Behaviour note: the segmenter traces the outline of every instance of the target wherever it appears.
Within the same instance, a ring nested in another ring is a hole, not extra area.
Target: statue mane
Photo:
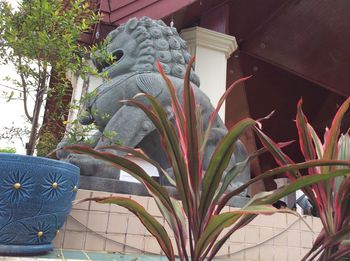
[[[192,57],[187,50],[186,42],[180,37],[176,29],[177,28],[167,26],[162,20],[153,20],[148,17],[143,17],[139,19],[135,18],[130,19],[126,24],[120,26],[108,35],[110,43],[113,43],[122,32],[129,34],[139,45],[137,51],[138,51],[136,63],[132,69],[132,70],[142,72],[151,71],[158,72],[156,61],[159,61],[164,71],[168,75],[183,79],[185,74],[187,65]],[[199,78],[192,70],[190,79],[195,85],[199,86]]]

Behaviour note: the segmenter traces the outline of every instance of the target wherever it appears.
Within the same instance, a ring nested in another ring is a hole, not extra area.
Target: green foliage
[[[69,5],[66,5],[67,2],[62,0],[33,0],[29,1],[21,1],[17,10],[13,10],[9,4],[5,1],[1,1],[1,25],[0,29],[2,42],[1,47],[1,53],[4,59],[4,63],[12,62],[18,59],[23,59],[21,71],[35,77],[38,72],[34,73],[30,67],[31,62],[43,67],[46,63],[60,71],[66,71],[68,70],[77,71],[84,65],[80,62],[87,51],[77,42],[82,32],[89,30],[92,25],[97,22],[99,17],[92,11],[86,1],[79,0],[69,1]],[[18,65],[17,61],[14,65]]]
[[[16,153],[16,149],[15,148],[7,147],[5,148],[0,148],[0,152],[3,153],[9,153],[13,154]]]
[[[99,69],[101,69],[101,65],[104,68],[108,66],[113,64],[115,61],[115,56],[107,51],[107,46],[110,42],[110,38],[108,35],[104,40],[92,46],[91,51],[90,49],[91,54],[91,58],[94,60],[95,66]],[[107,71],[105,72],[101,72],[102,76],[104,77],[108,77],[108,73]]]
[[[18,137],[21,141],[23,145],[24,143],[24,142],[23,138],[27,136],[30,132],[30,130],[26,127],[28,126],[24,126],[18,127],[13,125],[11,126],[7,126],[3,127],[0,133],[0,138],[1,140],[5,140],[8,142],[13,144]]]
[[[41,134],[38,142],[36,147],[37,151],[37,156],[45,157],[47,155],[56,148],[59,141],[51,132],[45,132]]]
[[[259,123],[249,118],[241,121],[231,128],[218,145],[209,163],[209,167],[204,174],[202,168],[203,152],[210,134],[211,128],[224,99],[239,81],[235,82],[223,96],[217,107],[211,116],[208,129],[203,131],[199,124],[200,120],[192,88],[189,82],[192,60],[188,66],[184,82],[184,103],[180,103],[175,94],[175,88],[159,66],[160,72],[166,81],[171,98],[175,124],[168,119],[167,113],[157,99],[147,94],[138,94],[147,100],[148,106],[138,100],[129,100],[128,104],[136,106],[143,110],[157,129],[159,133],[174,174],[174,180],[158,164],[150,159],[140,150],[115,145],[111,147],[126,153],[130,156],[140,158],[154,165],[168,179],[170,183],[175,185],[180,202],[171,197],[166,189],[154,180],[139,166],[129,159],[83,146],[72,146],[65,148],[76,153],[83,153],[107,162],[120,169],[124,170],[144,184],[157,203],[159,209],[174,234],[180,260],[191,260],[195,261],[212,260],[229,237],[236,231],[249,223],[259,214],[269,215],[278,212],[295,213],[290,210],[277,210],[271,205],[276,201],[286,195],[304,187],[333,177],[340,176],[350,172],[349,168],[327,171],[322,175],[300,178],[297,174],[294,181],[282,188],[275,191],[256,194],[243,209],[223,213],[224,206],[232,197],[239,194],[250,185],[266,177],[272,177],[285,172],[296,174],[299,170],[322,166],[337,165],[349,166],[349,162],[329,160],[312,160],[297,164],[289,164],[289,159],[284,160],[286,165],[263,173],[235,190],[227,193],[225,188],[244,168],[253,158],[263,152],[269,150],[283,158],[280,149],[283,145],[273,143],[258,127]],[[161,229],[155,230],[161,226],[156,219],[152,219],[138,203],[129,199],[109,197],[91,199],[101,203],[111,203],[126,207],[134,212],[145,226],[156,238],[169,260],[175,260],[173,245],[169,244],[169,234]],[[227,172],[226,168],[235,150],[235,142],[244,131],[253,127],[266,148],[256,153]]]
[[[13,66],[19,77],[11,80],[17,91],[7,95],[8,99],[22,99],[24,103],[24,112],[31,124],[29,141],[26,145],[27,154],[33,154],[36,143],[38,139],[40,111],[44,105],[46,96],[54,95],[58,101],[66,94],[67,85],[66,72],[78,73],[83,76],[88,73],[98,73],[84,62],[86,55],[90,53],[90,49],[81,45],[78,40],[82,33],[89,30],[99,19],[98,15],[91,9],[87,1],[81,0],[66,1],[62,0],[43,0],[19,1],[19,8],[14,10],[8,2],[0,0],[0,60],[2,64]],[[49,80],[56,82],[53,90],[49,88]],[[29,99],[34,99],[34,106],[30,104]],[[60,108],[55,111],[63,112]],[[52,67],[55,73],[52,73]]]
[[[323,224],[323,230],[318,237],[309,253],[305,256],[303,260],[312,260],[319,254],[319,260],[336,260],[350,255],[350,194],[350,173],[343,173],[347,175],[335,177],[327,181],[312,185],[309,188],[313,193],[311,200]],[[340,135],[340,128],[342,120],[350,105],[350,97],[340,107],[333,120],[331,128],[325,132],[324,145],[308,121],[302,110],[302,101],[298,103],[297,124],[299,135],[301,149],[305,158],[314,159],[318,159],[341,160],[350,162],[350,137],[348,132]],[[313,176],[326,171],[341,171],[345,166],[325,166],[323,167],[310,169],[308,175]]]
[[[81,144],[81,143],[89,145],[94,141],[90,141],[88,137],[90,136],[91,132],[95,131],[97,127],[93,124],[87,125],[86,126],[79,124],[78,120],[73,120],[75,121],[70,122],[70,127],[66,130],[65,137],[68,144]]]
[[[342,119],[349,108],[350,102],[350,97],[340,107],[333,120],[331,128],[326,131],[324,142],[323,144],[313,128],[309,123],[302,110],[302,100],[298,103],[296,121],[299,137],[299,142],[301,151],[307,162],[328,162],[328,164],[319,164],[316,166],[309,166],[306,176],[301,178],[301,172],[290,169],[286,172],[287,177],[295,184],[302,182],[304,186],[302,189],[316,208],[323,225],[323,229],[319,235],[310,251],[305,256],[302,260],[315,260],[316,256],[320,261],[331,260],[337,260],[350,255],[350,246],[349,242],[350,236],[350,191],[349,187],[350,183],[350,172],[347,165],[350,165],[350,137],[348,133],[340,135],[340,128]],[[293,164],[292,160],[286,155],[267,137],[257,130],[257,134],[261,141],[274,157],[277,163],[284,168]],[[309,183],[313,178],[322,181],[317,183]],[[285,190],[283,187],[280,191]]]

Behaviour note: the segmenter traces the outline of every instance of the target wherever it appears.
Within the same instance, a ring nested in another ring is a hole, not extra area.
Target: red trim
[[[140,0],[119,0],[117,1],[111,1],[111,11],[115,11],[116,10],[124,7],[131,4],[140,2]]]
[[[100,4],[101,10],[105,14],[101,21],[104,23],[117,25],[127,21],[133,17],[137,17],[148,16],[154,19],[161,19],[168,16],[173,13],[199,0],[136,0],[120,0],[116,1],[112,0],[101,0]]]
[[[134,16],[133,13],[141,11],[142,12],[151,6],[152,10],[153,8],[157,8],[156,5],[159,0],[139,0],[135,2],[134,2],[114,10],[112,9],[110,17],[111,22],[115,24],[117,22],[118,24],[120,20],[126,17]]]

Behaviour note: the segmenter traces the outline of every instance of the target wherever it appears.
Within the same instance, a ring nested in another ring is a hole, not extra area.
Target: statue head
[[[108,72],[109,77],[114,78],[120,75],[135,72],[158,72],[156,60],[159,61],[164,71],[167,75],[183,79],[187,65],[191,57],[187,50],[186,42],[178,35],[176,28],[167,26],[162,20],[153,20],[147,17],[144,17],[139,19],[135,18],[131,19],[125,24],[121,25],[107,36],[108,42],[106,49],[108,54],[112,54],[114,59],[112,64],[101,63],[96,59],[92,58],[98,70]],[[193,71],[191,74],[191,80],[195,85],[199,86],[199,78]]]

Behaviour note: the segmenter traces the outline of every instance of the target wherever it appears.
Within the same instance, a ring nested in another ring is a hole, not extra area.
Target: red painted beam
[[[148,16],[154,19],[160,19],[164,18],[181,9],[199,0],[136,0],[101,0],[101,10],[104,14],[102,21],[104,23],[117,25],[123,23],[127,21],[131,18],[136,17]]]
[[[146,9],[151,7],[152,9],[157,8],[156,4],[161,0],[139,0],[129,4],[111,11],[110,18],[111,22],[115,24],[118,21],[126,17],[129,17],[136,12],[141,11],[143,12]]]

